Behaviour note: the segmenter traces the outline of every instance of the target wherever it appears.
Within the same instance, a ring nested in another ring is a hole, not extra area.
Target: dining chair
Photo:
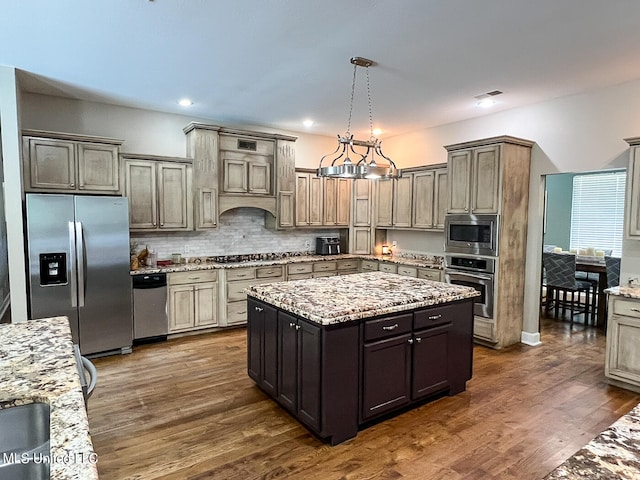
[[[562,307],[562,313],[565,314],[567,307],[570,311],[570,325],[573,326],[573,317],[577,314],[584,313],[585,325],[587,325],[589,320],[589,296],[592,290],[592,283],[587,281],[579,280],[575,278],[576,272],[575,255],[547,252],[543,252],[543,263],[546,273],[547,300],[546,307],[547,312],[553,305],[555,318],[558,318],[560,307]],[[581,302],[583,292],[585,296],[585,301]],[[570,293],[570,299],[567,298]]]
[[[609,256],[605,256],[605,260],[607,279],[607,287],[609,288],[617,286],[620,284],[620,270],[621,258]]]

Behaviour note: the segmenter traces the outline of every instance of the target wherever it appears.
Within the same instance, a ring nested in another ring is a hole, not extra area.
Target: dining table
[[[592,258],[587,259],[577,256],[576,261],[576,271],[580,271],[589,274],[593,273],[598,275],[598,287],[597,304],[596,321],[595,326],[601,327],[606,325],[606,295],[604,291],[607,287],[607,271],[605,262],[603,257],[602,261],[591,259]]]

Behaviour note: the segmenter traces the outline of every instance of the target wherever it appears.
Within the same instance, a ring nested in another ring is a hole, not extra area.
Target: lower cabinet
[[[316,429],[320,428],[320,400],[321,346],[320,327],[314,325],[281,311],[278,315],[278,359],[280,367],[278,378],[278,399],[283,406],[297,415],[299,419],[310,427]]]
[[[249,298],[247,306],[252,320],[248,325],[248,335],[247,362],[249,375],[263,390],[273,396],[276,396],[278,379],[277,376],[278,354],[277,347],[278,343],[277,322],[277,310],[271,306],[253,301]]]
[[[178,272],[168,274],[168,307],[169,333],[185,331],[218,326],[218,294],[217,271],[198,271],[196,272]]]
[[[318,325],[249,296],[248,301],[248,374],[260,388],[318,436],[335,445],[355,436],[358,428],[383,415],[427,400],[435,395],[447,394],[453,395],[464,391],[472,372],[473,326],[473,303],[472,299],[366,320],[330,325]]]
[[[609,295],[605,363],[605,374],[608,378],[610,383],[635,391],[640,391],[640,357],[638,353],[638,345],[640,341],[640,300],[613,295]]]

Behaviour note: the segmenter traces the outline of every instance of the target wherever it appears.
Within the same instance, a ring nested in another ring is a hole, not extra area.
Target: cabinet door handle
[[[290,328],[294,328],[296,326],[294,322],[290,322],[289,325]]]
[[[163,225],[164,227],[164,223],[160,223],[161,228]]]
[[[396,324],[388,326],[383,326],[382,329],[386,331],[391,331],[399,327],[399,326],[396,322]]]
[[[188,277],[190,281],[191,280],[197,280],[201,277],[197,276],[195,277]]]
[[[300,325],[295,325],[295,329],[298,330],[300,329]]]
[[[156,223],[155,222],[151,224],[153,225],[151,226],[156,227]]]
[[[420,338],[422,337],[416,337],[415,340],[417,343],[420,343],[422,339]]]
[[[237,274],[237,277],[245,277],[248,275],[246,274]]]
[[[640,309],[636,308],[632,308],[629,310],[636,312],[640,312]]]
[[[443,315],[440,314],[436,315],[428,316],[428,319],[431,320],[436,320],[441,318],[442,316]]]
[[[253,307],[255,308],[255,311],[262,312],[263,310],[263,308],[259,307],[255,306],[257,307]]]
[[[70,183],[69,187],[70,186],[71,187],[75,187],[75,184],[74,183]]]
[[[414,340],[410,338],[409,340],[408,338],[408,343],[411,344],[415,343],[414,342]]]

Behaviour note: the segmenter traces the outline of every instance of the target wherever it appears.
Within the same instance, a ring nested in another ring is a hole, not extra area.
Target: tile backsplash
[[[172,253],[180,253],[185,257],[202,256],[239,255],[254,253],[270,253],[315,250],[315,237],[320,236],[339,236],[339,230],[317,229],[303,229],[276,231],[265,228],[264,221],[265,210],[253,208],[238,208],[223,213],[219,218],[218,228],[205,231],[181,232],[172,232],[157,234],[151,234],[131,233],[131,244],[137,244],[136,253],[146,246],[155,250],[158,254],[158,259],[169,259]]]

